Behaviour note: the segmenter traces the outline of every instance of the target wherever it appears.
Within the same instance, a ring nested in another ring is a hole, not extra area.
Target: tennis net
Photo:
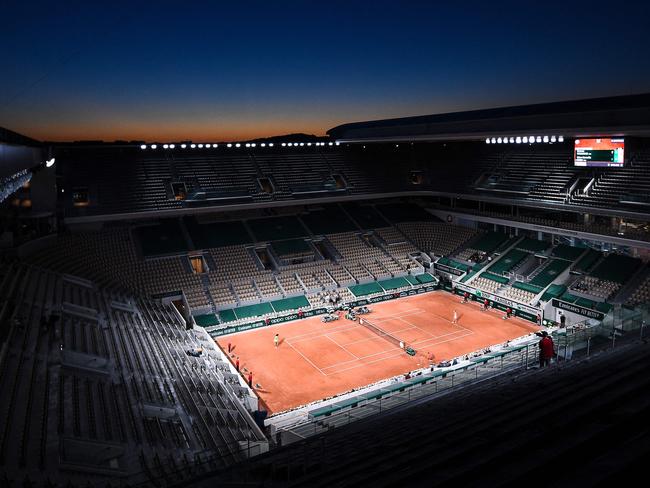
[[[371,331],[387,340],[396,346],[405,349],[407,348],[407,344],[403,341],[397,338],[391,334],[387,332],[363,318],[359,318],[359,323],[364,326]]]

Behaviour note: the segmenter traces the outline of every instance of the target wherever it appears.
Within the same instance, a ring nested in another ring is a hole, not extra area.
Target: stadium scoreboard
[[[592,139],[576,139],[574,151],[574,166],[579,167],[623,167],[624,163],[624,139],[620,138],[594,138]]]

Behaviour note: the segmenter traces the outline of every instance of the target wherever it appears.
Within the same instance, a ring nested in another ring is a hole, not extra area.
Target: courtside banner
[[[554,298],[552,301],[552,305],[557,308],[572,312],[577,314],[602,321],[606,317],[603,313],[587,308],[578,305],[565,302]]]
[[[434,269],[451,274],[458,276],[465,274],[465,271],[460,270],[443,264],[434,263]]]
[[[437,285],[428,284],[400,293],[396,292],[369,298],[370,299],[362,299],[349,303],[349,306],[354,308],[374,303],[378,303],[394,299],[403,296],[417,294],[434,291],[439,288]],[[267,324],[262,320],[254,320],[254,321],[244,324],[222,328],[210,327],[205,328],[212,338],[244,331],[265,326]],[[270,319],[269,325],[274,325],[298,319],[298,313],[293,313]],[[327,313],[326,307],[312,310],[306,310],[302,313],[304,317],[310,317]]]
[[[462,295],[467,291],[475,301],[482,301],[486,299],[498,306],[494,307],[503,310],[508,307],[509,307],[516,313],[514,314],[535,322],[537,321],[537,315],[542,313],[539,309],[517,302],[471,287],[462,283],[456,283],[454,292],[458,295]]]

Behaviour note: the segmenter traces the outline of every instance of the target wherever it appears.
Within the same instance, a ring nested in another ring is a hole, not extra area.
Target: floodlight
[[[515,140],[516,143],[519,144],[522,142],[522,138],[519,136],[517,136]]]
[[[285,147],[287,145],[285,144],[287,143],[283,142],[281,143],[282,147]]]
[[[270,146],[268,147],[272,147],[275,145],[272,143],[267,144]]]
[[[55,158],[51,158],[45,162],[46,168],[48,168],[52,167],[55,163]]]
[[[543,142],[542,141],[542,137],[541,136],[537,136],[536,138],[536,142],[539,143]]]
[[[164,149],[168,149],[169,145],[168,144],[164,144],[163,147]]]
[[[199,143],[198,146],[198,148],[203,148],[203,144],[201,143]]]
[[[196,144],[192,143],[190,147],[192,148],[196,148]]]
[[[152,144],[151,147],[151,149],[156,149],[157,147],[157,145],[156,144]]]
[[[522,139],[523,143],[528,143],[528,137],[526,136],[525,135]]]
[[[543,138],[543,142],[546,143],[550,142],[549,141],[549,136],[544,136]]]
[[[143,150],[145,150],[147,146],[145,144],[141,144],[143,145],[140,145],[140,149]]]
[[[514,137],[510,137],[510,138],[509,142],[512,143],[516,142],[515,141]]]
[[[206,143],[208,144],[205,144],[206,149],[207,148],[211,148],[211,144],[210,143]]]
[[[556,135],[555,137],[554,135],[550,137],[550,141],[551,143],[555,143],[556,141]]]
[[[170,149],[174,149],[175,148],[175,144],[170,144],[169,147]]]
[[[235,145],[237,148],[241,147],[241,144],[240,143],[236,143]]]
[[[502,142],[502,138],[500,137],[498,138],[497,139],[497,143],[501,144]]]
[[[179,146],[183,149],[185,149],[187,147],[186,144],[184,144],[184,143]]]
[[[564,142],[564,137],[562,136],[558,136],[558,142]]]

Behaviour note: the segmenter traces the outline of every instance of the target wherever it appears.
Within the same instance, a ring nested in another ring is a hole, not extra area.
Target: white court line
[[[339,370],[330,373],[326,373],[327,376],[336,374],[361,367],[378,362],[383,361],[397,357],[397,356],[403,352],[401,350],[387,357],[378,359],[371,361],[366,362],[362,362],[354,366],[352,366]],[[429,347],[432,347],[448,342],[459,339],[472,334],[471,330],[470,333],[443,341],[437,342]],[[430,339],[417,343],[418,347],[423,344],[431,341],[436,339]],[[412,343],[412,345],[416,346],[416,343]],[[332,365],[325,370],[333,367]],[[345,364],[343,363],[337,363],[340,364]]]
[[[364,367],[370,364],[391,359],[393,359],[398,356],[405,353],[401,350],[397,350],[389,356],[387,357],[374,360],[357,364],[358,365],[348,367],[331,373],[327,373],[327,376],[341,373],[350,370],[355,369],[360,367]]]
[[[426,313],[426,311],[422,309],[413,309],[411,310],[388,316],[383,316],[373,320],[375,322],[379,322],[388,320],[393,319],[398,319],[402,317],[420,314],[421,313]]]
[[[286,339],[293,340],[294,343],[301,340],[302,337],[309,339],[309,336],[319,335],[323,335],[323,330],[313,330],[305,333],[292,336],[287,336]],[[355,323],[348,321],[346,318],[344,322],[337,326],[330,325],[326,324],[328,328],[324,333],[336,332],[340,330],[346,330],[345,328]]]
[[[429,347],[433,347],[441,344],[459,339],[473,334],[474,333],[470,331],[469,333],[466,333],[462,335],[434,343],[429,345]],[[436,339],[427,339],[429,340],[419,341],[411,344],[414,346],[421,346],[426,343],[433,342],[431,341],[436,341]]]
[[[326,376],[328,375],[325,373],[301,352],[297,349],[290,344],[292,343],[287,342],[288,345],[296,352],[301,356],[310,364],[323,375]]]
[[[370,337],[365,339],[361,339],[346,343],[343,344],[344,347],[350,345],[368,341],[370,340],[374,340],[375,337],[381,337],[374,334],[373,333],[373,337]],[[411,327],[395,330],[397,331],[391,331],[385,330],[385,332],[391,335],[396,335],[403,332],[408,331],[413,329],[415,327],[411,324],[410,323]],[[361,325],[364,329],[369,330],[368,329],[364,327]]]
[[[354,362],[358,360],[362,360],[366,358],[369,358],[383,354],[397,352],[402,350],[398,348],[396,350],[396,345],[391,348],[364,356],[358,357],[356,360],[342,361],[329,366],[323,368],[323,371],[340,365],[349,363]],[[377,336],[376,340],[384,340],[378,337]]]
[[[333,339],[327,334],[325,334],[325,337],[335,344],[337,346],[344,351],[349,355],[352,356],[357,359],[361,359],[346,348]]]

